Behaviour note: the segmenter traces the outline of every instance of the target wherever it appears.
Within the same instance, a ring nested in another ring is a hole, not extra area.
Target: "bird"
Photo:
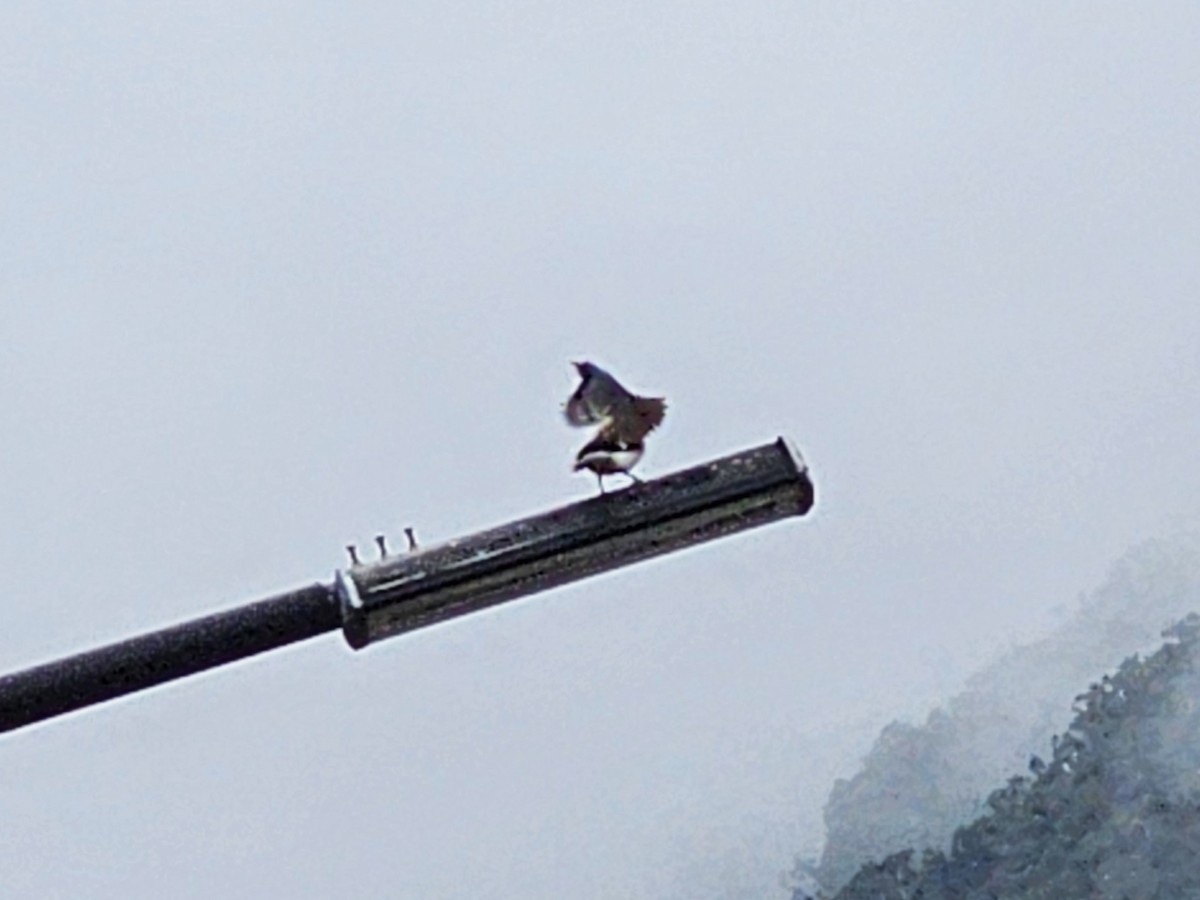
[[[640,479],[631,472],[644,453],[644,440],[647,434],[660,424],[665,416],[666,404],[663,398],[638,396],[627,389],[609,373],[591,362],[574,362],[575,367],[581,379],[580,383],[564,405],[564,414],[568,422],[576,427],[599,426],[593,437],[577,454],[573,471],[589,470],[596,474],[601,493],[605,493],[604,476],[621,473],[640,483]]]
[[[603,429],[577,453],[573,471],[590,470],[597,476],[600,492],[605,493],[604,476],[623,473],[637,483],[643,483],[631,470],[641,458],[644,452],[644,443],[640,441],[625,441],[618,438],[610,428]]]
[[[575,426],[601,425],[617,441],[624,444],[641,444],[647,434],[660,424],[665,416],[666,404],[664,398],[644,397],[633,394],[605,370],[589,362],[573,362],[581,378],[580,384],[564,405],[564,413],[568,422]]]

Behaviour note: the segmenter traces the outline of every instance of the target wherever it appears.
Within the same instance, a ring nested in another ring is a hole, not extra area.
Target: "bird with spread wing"
[[[564,413],[568,422],[576,427],[599,426],[595,435],[577,454],[574,466],[575,471],[586,469],[597,475],[600,491],[604,492],[604,475],[623,473],[635,481],[641,481],[631,471],[644,454],[644,438],[664,420],[666,405],[664,398],[644,397],[632,393],[606,371],[589,362],[573,363],[581,379],[580,384],[564,405]]]

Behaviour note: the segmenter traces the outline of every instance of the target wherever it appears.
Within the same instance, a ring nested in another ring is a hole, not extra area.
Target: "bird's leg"
[[[601,495],[606,493],[603,480],[603,475],[597,472],[597,477],[600,491]]]
[[[637,476],[631,472],[627,471],[623,474],[626,474],[635,483],[640,484],[644,484],[645,482]]]

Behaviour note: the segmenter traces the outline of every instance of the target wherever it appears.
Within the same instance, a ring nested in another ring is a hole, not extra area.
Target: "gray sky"
[[[582,437],[559,417],[575,358],[591,358],[672,406],[640,469],[648,477],[787,433],[806,451],[820,492],[814,516],[671,557],[352,655],[335,636],[31,729],[0,741],[6,896],[259,897],[551,898],[772,897],[793,853],[819,843],[819,808],[834,776],[851,774],[873,731],[897,715],[920,717],[984,659],[1040,632],[1127,547],[1200,510],[1194,458],[1200,439],[1200,8],[1193,3],[664,3],[660,4],[213,3],[5,3],[0,11],[0,315],[2,564],[9,600],[0,607],[0,671],[16,669],[332,575],[346,543],[413,524],[427,541],[448,538],[591,494],[594,482],[568,470]]]

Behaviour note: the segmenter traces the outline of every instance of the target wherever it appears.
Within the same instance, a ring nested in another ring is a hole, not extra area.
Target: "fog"
[[[822,843],[821,809],[835,778],[852,775],[879,729],[895,718],[918,720],[1011,646],[1044,636],[1130,545],[1193,521],[1200,504],[1194,469],[1200,434],[1200,186],[1200,9],[1190,3],[795,4],[213,3],[177,8],[139,2],[8,4],[1,10],[0,423],[1,561],[9,586],[0,614],[0,671],[8,672],[333,575],[348,544],[414,525],[422,540],[442,540],[593,494],[594,479],[569,471],[582,437],[558,413],[573,385],[570,359],[590,358],[671,407],[638,472],[647,478],[786,434],[804,450],[819,494],[812,515],[624,570],[353,654],[335,635],[3,737],[1,862],[7,896],[215,897],[632,898],[786,897],[780,875]]]

